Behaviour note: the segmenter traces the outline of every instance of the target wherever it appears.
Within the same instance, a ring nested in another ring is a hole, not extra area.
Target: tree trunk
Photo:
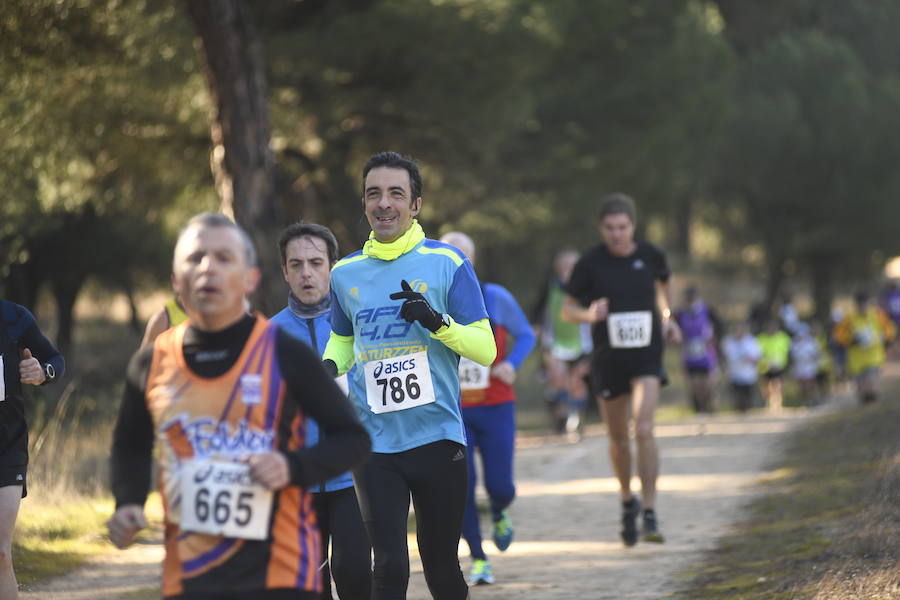
[[[72,347],[74,322],[74,308],[81,285],[77,284],[73,285],[69,282],[63,282],[57,281],[52,284],[53,293],[57,308],[58,329],[56,339],[56,345],[66,360],[68,370],[75,361],[70,351]]]
[[[835,259],[825,256],[818,256],[809,258],[815,319],[827,328],[830,322],[831,308],[834,297],[834,284],[835,278],[833,266],[835,263]]]
[[[130,281],[123,286],[123,288],[129,308],[129,327],[137,334],[141,334],[143,331],[140,320],[138,316],[138,312],[134,296],[134,289]]]
[[[774,252],[771,249],[766,252],[770,253],[766,260],[767,275],[765,288],[764,309],[766,314],[771,315],[780,289],[785,277],[784,268],[785,260],[780,253]]]
[[[691,252],[691,227],[693,216],[693,208],[690,194],[685,194],[677,203],[674,219],[676,229],[672,250],[684,258],[689,265],[693,259]]]
[[[220,199],[222,212],[230,216],[246,230],[256,244],[262,276],[260,287],[253,299],[254,306],[269,316],[284,304],[285,290],[280,275],[280,257],[274,242],[283,223],[281,204],[276,195],[274,159],[269,148],[270,133],[267,107],[268,95],[262,47],[249,10],[243,0],[186,0],[186,5],[199,37],[211,101],[210,119],[212,144],[211,167]]]

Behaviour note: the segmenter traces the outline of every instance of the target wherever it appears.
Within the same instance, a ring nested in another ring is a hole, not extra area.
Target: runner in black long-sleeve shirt
[[[62,355],[41,332],[32,314],[23,306],[0,299],[0,598],[13,599],[17,597],[17,586],[10,557],[13,531],[21,498],[26,495],[26,475],[28,459],[28,429],[25,417],[22,384],[41,385],[52,382],[62,376],[66,364]]]
[[[369,439],[345,397],[321,367],[316,354],[262,318],[245,314],[242,298],[254,289],[258,276],[250,242],[239,228],[222,216],[206,214],[192,219],[178,240],[173,268],[176,288],[188,311],[190,322],[161,334],[152,347],[137,352],[129,367],[125,393],[114,437],[112,468],[117,510],[110,522],[110,539],[120,547],[127,546],[144,523],[142,506],[149,488],[150,456],[154,438],[160,449],[160,485],[166,511],[166,558],[163,575],[163,595],[168,598],[315,598],[320,588],[318,568],[321,561],[315,515],[306,487],[358,464],[369,452]],[[303,446],[307,413],[329,434],[325,441],[308,449]]]

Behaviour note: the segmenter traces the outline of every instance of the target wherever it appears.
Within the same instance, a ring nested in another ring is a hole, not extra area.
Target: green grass
[[[27,585],[48,577],[65,573],[80,565],[92,556],[110,552],[112,547],[103,535],[105,524],[113,509],[112,500],[94,500],[70,496],[63,502],[45,503],[33,500],[30,495],[22,501],[13,542],[13,557],[18,583]]]
[[[28,481],[28,496],[21,502],[13,542],[13,559],[18,581],[26,586],[55,575],[63,574],[81,565],[91,558],[115,550],[106,537],[105,523],[115,509],[108,488],[108,465],[112,426],[118,406],[127,360],[138,344],[138,335],[121,323],[95,319],[80,319],[75,332],[76,345],[67,360],[70,370],[66,378],[57,385],[29,390],[27,406],[30,430]]]
[[[846,598],[900,598],[900,572],[896,569],[900,555],[900,522],[897,518],[897,507],[900,496],[900,435],[896,432],[900,417],[900,403],[894,391],[876,405],[851,409],[827,416],[790,438],[771,476],[764,481],[765,494],[747,506],[747,518],[735,527],[700,564],[680,575],[685,584],[675,597],[694,600],[760,600]]]
[[[65,574],[82,565],[92,558],[114,552],[114,548],[106,536],[106,522],[114,511],[114,503],[111,497],[86,497],[71,493],[54,493],[38,488],[33,495],[38,499],[32,499],[32,489],[27,498],[22,501],[13,541],[13,559],[18,582],[26,587],[49,577]],[[153,491],[148,499],[145,511],[149,527],[138,536],[139,541],[160,538],[162,529],[162,506],[158,493]]]

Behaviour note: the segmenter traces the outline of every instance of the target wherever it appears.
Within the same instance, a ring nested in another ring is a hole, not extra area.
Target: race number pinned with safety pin
[[[403,410],[435,402],[435,394],[428,362],[427,350],[416,353],[367,362],[364,367],[367,401],[373,413],[378,414]]]
[[[612,313],[608,315],[607,321],[610,344],[611,348],[642,348],[650,345],[652,330],[652,316],[650,311],[634,311],[627,312]]]
[[[249,464],[197,459],[184,464],[181,475],[181,530],[240,539],[263,540],[267,538],[273,493],[252,479]]]
[[[490,367],[482,365],[470,359],[460,356],[459,367],[460,390],[480,390],[489,388]]]

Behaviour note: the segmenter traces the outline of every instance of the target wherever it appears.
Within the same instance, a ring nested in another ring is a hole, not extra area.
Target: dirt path
[[[627,550],[620,543],[617,486],[607,459],[607,441],[599,426],[578,444],[568,445],[549,438],[522,438],[516,466],[518,497],[511,510],[517,537],[507,552],[499,554],[489,540],[484,546],[493,565],[497,584],[474,588],[472,595],[476,600],[524,598],[546,600],[660,599],[672,592],[675,573],[696,561],[738,517],[740,509],[756,491],[754,484],[764,477],[784,434],[820,410],[788,411],[780,415],[754,414],[746,417],[726,416],[657,427],[662,466],[657,510],[667,542],[663,545],[641,543]],[[430,598],[418,560],[413,567],[409,596],[411,600]],[[460,553],[464,574],[469,568],[468,547],[462,542]],[[485,525],[486,539],[491,534]]]
[[[489,540],[485,546],[494,567],[497,583],[472,590],[475,599],[584,600],[664,599],[673,589],[674,573],[696,561],[738,517],[740,509],[756,491],[754,484],[765,475],[784,434],[824,409],[820,409],[788,411],[780,415],[718,416],[657,427],[662,466],[657,510],[667,541],[664,545],[640,544],[625,550],[618,539],[619,518],[616,485],[607,460],[607,442],[601,425],[590,428],[581,443],[567,444],[553,437],[521,437],[516,462],[518,497],[511,510],[517,537],[508,551],[500,555]],[[54,579],[21,594],[22,600],[110,600],[118,598],[153,598],[154,593],[133,594],[156,588],[162,551],[158,544],[146,544],[102,558],[65,577]],[[411,542],[413,563],[408,598],[412,600],[429,599],[415,544]],[[463,571],[467,573],[470,565],[467,546],[459,545]]]
[[[136,544],[126,551],[112,553],[94,560],[82,567],[64,576],[54,578],[28,589],[21,589],[19,595],[21,600],[117,600],[126,596],[131,598],[134,593],[142,589],[158,590],[163,550],[161,538],[150,543]],[[158,595],[148,595],[148,599]]]

